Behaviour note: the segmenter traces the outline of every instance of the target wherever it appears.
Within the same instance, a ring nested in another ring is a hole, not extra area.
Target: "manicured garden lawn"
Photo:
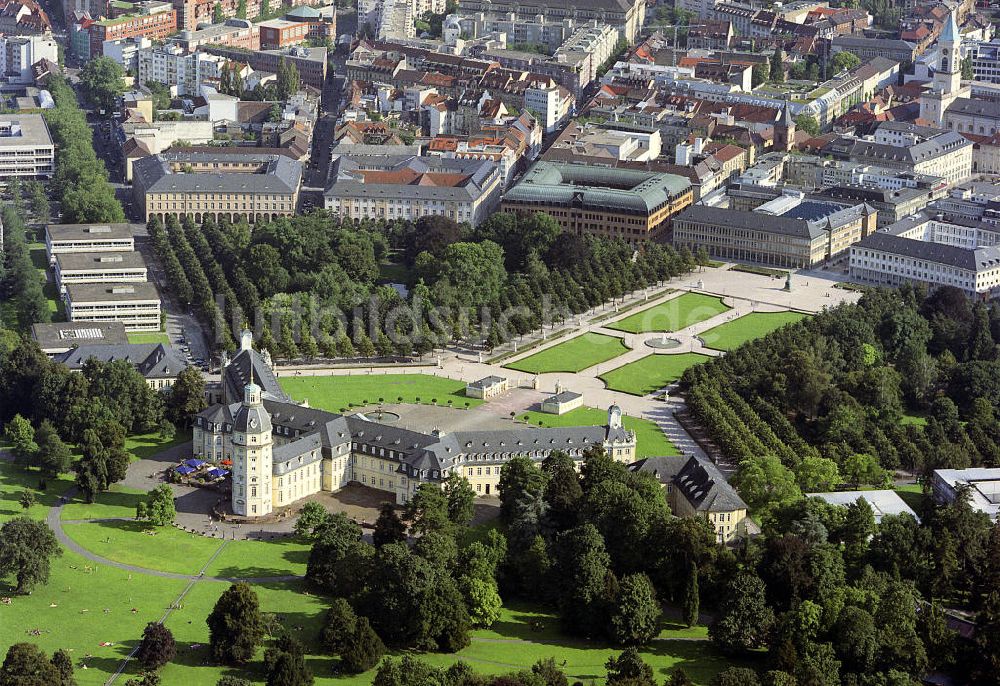
[[[159,527],[150,527],[146,523],[134,521],[106,521],[85,523],[66,524],[64,528],[67,535],[82,547],[108,559],[145,568],[184,574],[196,574],[221,544],[221,540],[204,537],[177,529],[171,526]]]
[[[535,374],[555,372],[568,372],[575,373],[599,363],[612,359],[628,351],[627,347],[619,338],[595,333],[587,333],[517,361],[504,365],[508,368]]]
[[[271,541],[262,541],[250,540],[230,541],[206,571],[206,576],[231,577],[261,577],[295,575],[305,575],[308,558],[311,547],[308,543],[290,538],[282,538]]]
[[[72,475],[64,475],[57,479],[47,478],[35,470],[25,470],[6,461],[0,461],[0,524],[8,519],[25,514],[34,519],[44,519],[50,507],[54,505],[60,495],[73,485]],[[27,489],[35,493],[36,504],[25,513],[19,502],[22,494]],[[41,492],[38,488],[40,480],[46,481],[46,490]],[[2,623],[2,610],[0,610],[0,623]]]
[[[118,518],[135,518],[137,503],[145,497],[145,492],[138,489],[125,487],[119,484],[115,484],[110,491],[100,493],[96,495],[94,503],[87,503],[79,499],[65,505],[61,512],[61,519],[65,521],[87,519]]]
[[[134,574],[112,567],[94,564],[69,550],[52,560],[49,584],[36,587],[29,596],[11,596],[11,605],[0,605],[0,649],[4,654],[12,643],[28,641],[37,644],[49,654],[60,648],[68,650],[74,662],[76,682],[81,686],[97,686],[105,683],[127,653],[136,645],[146,624],[160,619],[167,608],[180,594],[187,582]],[[0,595],[11,595],[8,586],[0,581]],[[102,642],[115,643],[111,646],[100,646]],[[82,669],[81,660],[87,664],[88,669]]]
[[[474,631],[472,644],[456,654],[415,654],[417,659],[439,667],[447,667],[460,659],[482,674],[496,674],[528,668],[538,660],[553,657],[572,680],[583,680],[587,683],[602,683],[606,672],[604,665],[609,657],[621,653],[621,648],[567,637],[559,633],[557,617],[530,606],[515,605],[504,608],[500,619],[491,629]],[[196,585],[184,600],[183,608],[173,613],[166,624],[173,632],[178,645],[177,658],[161,671],[164,683],[181,683],[192,686],[214,686],[219,677],[226,674],[263,681],[259,659],[242,669],[201,665],[208,657],[205,617],[227,585],[219,583],[203,582]],[[277,613],[284,626],[306,645],[308,665],[315,675],[317,686],[369,686],[374,678],[375,670],[356,676],[335,676],[338,660],[328,655],[317,655],[315,642],[328,601],[305,593],[300,583],[255,585],[263,611]],[[703,685],[730,663],[713,649],[708,641],[698,640],[706,636],[705,627],[679,628],[669,625],[655,642],[640,651],[643,659],[653,668],[657,681],[663,681],[671,667],[682,666],[696,684]]]
[[[165,624],[173,632],[177,645],[177,657],[161,671],[162,683],[189,686],[214,686],[221,676],[228,674],[249,678],[255,683],[263,683],[265,676],[261,668],[262,648],[259,652],[258,658],[245,668],[234,668],[202,665],[210,660],[208,646],[208,631],[205,620],[220,595],[228,588],[228,584],[216,582],[199,582],[184,599],[182,608],[174,612]],[[351,681],[329,679],[337,660],[333,657],[317,655],[316,640],[322,625],[323,616],[330,603],[327,599],[311,594],[301,582],[254,585],[263,612],[274,613],[292,636],[303,642],[310,655],[306,658],[307,664],[317,677],[317,684],[355,683]],[[366,682],[359,679],[356,683],[371,684],[370,674]]]
[[[465,396],[465,382],[426,374],[373,374],[365,375],[311,377],[285,377],[280,379],[281,386],[291,397],[298,401],[308,399],[310,406],[334,412],[340,412],[342,408],[377,404],[381,397],[385,403],[418,403],[429,404],[435,399],[439,405],[446,405],[450,399],[456,408],[472,407],[482,404],[482,400]]]
[[[705,332],[700,335],[706,346],[715,349],[727,351],[732,350],[751,340],[761,337],[785,325],[799,321],[809,315],[791,311],[782,312],[755,312],[744,315],[732,321],[720,325]]]
[[[178,429],[173,439],[166,441],[161,438],[158,432],[153,432],[146,434],[137,434],[126,438],[125,449],[140,459],[146,459],[175,446],[191,441],[192,433],[190,429]]]
[[[167,345],[171,344],[167,334],[162,332],[133,332],[126,335],[129,343],[137,344],[156,343],[161,343]]]
[[[653,354],[610,371],[599,377],[609,389],[641,396],[654,392],[679,379],[687,368],[710,359],[708,356],[694,353],[681,353],[677,354]]]
[[[680,454],[676,447],[672,444],[654,422],[639,417],[623,416],[623,423],[626,428],[635,432],[637,441],[636,458],[639,459],[650,456],[663,456]],[[603,426],[607,424],[607,411],[586,407],[581,407],[561,415],[556,415],[532,411],[517,415],[518,418],[536,426],[554,427],[565,426],[585,426],[590,425]]]
[[[732,309],[724,304],[719,297],[695,293],[686,293],[631,315],[613,323],[608,324],[607,328],[633,333],[652,332],[662,331],[667,332],[678,331]]]

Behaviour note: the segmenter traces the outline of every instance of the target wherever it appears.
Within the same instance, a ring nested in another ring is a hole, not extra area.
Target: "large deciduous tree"
[[[52,530],[43,522],[33,520],[23,516],[8,520],[0,529],[0,572],[3,576],[14,575],[16,582],[15,592],[20,594],[29,592],[37,584],[48,583],[50,568],[50,559],[55,556],[62,556],[62,550]]]
[[[80,82],[90,102],[109,112],[114,110],[117,98],[121,96],[125,89],[124,70],[121,64],[108,57],[98,57],[87,62],[80,74]]]
[[[220,597],[207,619],[210,645],[213,658],[220,663],[237,664],[245,663],[252,659],[264,636],[262,617],[257,596],[249,584],[242,582],[231,585]]]

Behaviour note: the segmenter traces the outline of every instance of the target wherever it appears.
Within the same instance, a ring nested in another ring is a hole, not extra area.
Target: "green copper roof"
[[[677,175],[647,171],[540,161],[536,163],[505,197],[506,201],[563,204],[577,203],[600,209],[620,210],[645,214],[654,211],[690,188],[690,180]]]

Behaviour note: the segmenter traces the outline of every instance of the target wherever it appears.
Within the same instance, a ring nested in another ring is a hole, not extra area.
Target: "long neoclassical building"
[[[216,221],[225,218],[235,222],[245,218],[251,224],[294,214],[302,177],[302,164],[283,155],[267,153],[197,152],[171,152],[143,157],[133,164],[133,195],[146,221],[155,216],[162,221],[172,214],[180,220],[190,214],[198,224],[208,217]]]
[[[421,483],[440,483],[453,473],[466,477],[479,496],[496,495],[502,466],[515,455],[539,461],[556,449],[580,460],[587,449],[599,445],[618,461],[628,464],[635,460],[636,435],[623,427],[620,407],[609,408],[607,426],[544,428],[520,426],[499,430],[445,432],[434,430],[425,433],[375,421],[361,414],[347,416],[297,404],[284,393],[264,356],[252,349],[249,331],[241,339],[241,349],[224,368],[216,403],[193,417],[193,452],[206,460],[232,459],[232,509],[237,516],[260,517],[320,491],[337,491],[351,481],[394,494],[397,504],[406,503]]]

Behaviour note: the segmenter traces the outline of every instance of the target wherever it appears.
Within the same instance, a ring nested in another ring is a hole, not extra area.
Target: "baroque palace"
[[[394,494],[397,504],[405,504],[421,483],[440,483],[452,473],[466,477],[478,495],[496,495],[501,468],[512,457],[525,455],[538,462],[557,449],[580,461],[585,450],[599,444],[616,460],[628,464],[635,460],[636,435],[622,426],[621,410],[616,406],[609,407],[607,427],[534,428],[522,425],[503,430],[442,432],[436,429],[426,433],[378,422],[361,414],[348,416],[296,404],[282,391],[265,354],[253,350],[251,332],[243,332],[240,351],[224,367],[219,388],[210,390],[216,403],[193,417],[193,451],[206,460],[232,459],[232,510],[238,516],[261,517],[319,491],[336,491],[352,481]]]

